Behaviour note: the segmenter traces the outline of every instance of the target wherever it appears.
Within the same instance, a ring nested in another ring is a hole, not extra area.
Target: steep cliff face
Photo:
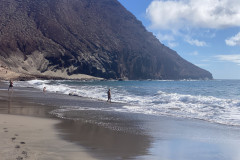
[[[191,79],[207,78],[211,79],[212,75],[208,72],[190,63],[183,59],[175,52],[162,44],[150,33],[145,29],[141,23],[116,0],[0,0],[0,64],[10,67],[13,71],[37,75],[50,75],[55,73],[60,77],[62,72],[67,75],[84,74],[106,78],[151,79],[182,79],[193,78]]]

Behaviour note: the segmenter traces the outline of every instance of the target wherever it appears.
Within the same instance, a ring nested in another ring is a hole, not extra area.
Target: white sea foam
[[[193,95],[189,95],[176,93],[167,93],[162,91],[158,91],[156,95],[141,95],[130,93],[126,90],[121,88],[112,87],[112,95],[113,101],[127,104],[120,108],[109,107],[103,108],[95,108],[77,107],[63,106],[58,110],[52,112],[62,118],[64,112],[74,110],[92,110],[111,111],[133,113],[145,114],[152,115],[168,115],[178,117],[184,117],[189,118],[200,119],[212,122],[230,125],[240,125],[240,101],[235,99],[227,99],[219,98],[211,96]],[[82,84],[78,85],[68,85],[62,81],[54,81],[54,84],[50,81],[32,80],[34,81],[28,81],[28,83],[22,83],[21,86],[29,86],[41,89],[46,86],[47,91],[54,92],[59,92],[65,94],[74,93],[80,96],[102,100],[106,100],[107,96],[106,92],[109,86],[99,85],[86,85]]]

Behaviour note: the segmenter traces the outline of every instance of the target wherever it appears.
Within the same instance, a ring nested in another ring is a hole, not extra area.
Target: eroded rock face
[[[43,75],[50,71],[57,72],[61,71],[71,75],[81,73],[99,77],[116,79],[120,78],[137,79],[197,79],[212,78],[212,74],[190,63],[183,59],[175,52],[162,44],[149,32],[145,29],[141,23],[116,0],[0,0],[0,63],[9,67],[13,70],[18,72],[39,75]]]

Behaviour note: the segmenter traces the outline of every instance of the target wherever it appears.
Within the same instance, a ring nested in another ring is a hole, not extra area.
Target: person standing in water
[[[43,94],[46,95],[46,87],[43,87]]]
[[[9,86],[8,91],[11,89],[13,93],[13,81],[11,79],[9,82]]]
[[[111,90],[109,89],[107,93],[108,97],[108,98],[107,102],[111,102]]]

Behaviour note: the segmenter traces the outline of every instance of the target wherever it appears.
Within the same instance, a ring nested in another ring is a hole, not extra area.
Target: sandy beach
[[[58,130],[54,127],[62,121],[52,118],[47,118],[45,110],[43,106],[35,103],[26,103],[21,99],[16,97],[18,91],[14,92],[11,98],[9,95],[4,84],[1,83],[1,87],[4,89],[0,91],[0,150],[1,160],[20,160],[24,159],[35,160],[80,160],[78,159],[87,160],[91,160],[95,159],[87,153],[85,149],[74,143],[63,140],[59,135]]]
[[[11,95],[7,90],[7,83],[0,83],[0,154],[3,160],[27,159],[32,160],[60,160],[90,159],[109,160],[127,159],[136,160],[235,160],[239,159],[240,147],[240,128],[235,126],[227,126],[196,119],[191,119],[179,118],[168,116],[149,116],[145,114],[139,114],[110,111],[102,111],[101,108],[121,108],[123,104],[115,103],[109,103],[92,99],[55,93],[45,93],[36,89],[25,87],[24,88],[14,87],[14,91]],[[56,115],[57,111],[65,108],[61,106],[89,108],[86,110],[66,110],[63,115]]]
[[[8,115],[0,114],[0,130],[1,128],[0,137],[0,154],[2,160],[15,160],[15,159],[19,160],[23,159],[36,160],[52,160],[50,159],[59,160],[80,160],[78,159],[87,160],[92,160],[94,159],[78,146],[72,143],[64,141],[59,137],[57,132],[54,128],[54,125],[58,124],[59,120],[22,116],[12,115]]]
[[[37,70],[34,70],[31,72],[36,74],[29,74],[29,72],[23,73],[24,72],[14,71],[7,67],[3,67],[0,61],[0,80],[11,80],[9,79],[16,80],[27,80],[36,79],[37,77],[43,79],[73,79],[80,80],[78,79],[85,80],[103,80],[103,78],[102,78],[91,76],[84,74],[76,74],[69,76],[66,71],[58,71],[56,72],[48,71],[43,74],[38,72]]]
[[[24,88],[14,87],[13,93],[7,91],[7,87],[6,83],[0,83],[0,112],[4,116],[0,119],[1,123],[2,133],[0,137],[8,142],[4,150],[7,158],[8,153],[14,152],[15,153],[11,158],[24,157],[23,151],[28,153],[28,157],[37,157],[34,159],[51,159],[55,160],[62,159],[66,160],[83,159],[131,159],[139,155],[146,154],[151,141],[148,136],[136,132],[140,132],[131,120],[125,119],[123,116],[119,122],[124,126],[128,126],[133,133],[124,132],[116,130],[119,127],[115,125],[114,121],[111,128],[93,123],[91,123],[91,119],[94,121],[101,117],[108,116],[101,113],[96,113],[96,114],[87,112],[75,113],[84,119],[77,120],[59,119],[48,113],[58,106],[71,103],[79,105],[100,107],[111,104],[95,101],[83,98],[51,93],[44,94],[40,91],[32,88]],[[22,141],[26,143],[22,146],[18,141]],[[15,149],[16,145],[19,145],[21,149]],[[20,137],[15,137],[16,133]],[[13,142],[12,138],[17,138]],[[121,105],[112,103],[112,105]],[[31,137],[33,139],[27,139]]]

